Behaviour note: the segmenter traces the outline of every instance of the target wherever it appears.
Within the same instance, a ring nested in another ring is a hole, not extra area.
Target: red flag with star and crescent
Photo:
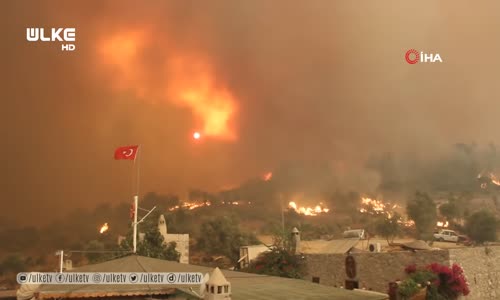
[[[123,160],[121,159],[130,160],[135,160],[136,156],[137,155],[139,146],[138,145],[135,145],[131,146],[126,146],[120,147],[115,150],[114,156],[115,160]]]

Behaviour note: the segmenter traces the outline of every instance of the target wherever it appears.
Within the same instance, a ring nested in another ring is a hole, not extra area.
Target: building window
[[[214,294],[215,293],[214,286],[211,286],[211,293]]]
[[[209,291],[209,286],[210,285],[206,284],[206,291]]]
[[[320,281],[320,277],[312,277],[312,282],[314,283],[318,283],[319,285]]]
[[[222,286],[218,286],[217,293],[220,294],[222,293]]]
[[[226,285],[224,287],[224,293],[229,293],[229,287],[230,286]]]

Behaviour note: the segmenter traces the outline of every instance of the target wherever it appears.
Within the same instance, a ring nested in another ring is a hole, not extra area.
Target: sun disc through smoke
[[[193,138],[197,140],[201,138],[201,134],[198,132],[194,132],[193,134]]]

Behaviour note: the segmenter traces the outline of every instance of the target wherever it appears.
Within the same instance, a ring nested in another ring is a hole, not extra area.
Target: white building
[[[249,245],[247,246],[241,246],[240,249],[240,260],[239,258],[240,268],[244,269],[249,266],[250,262],[257,258],[259,255],[270,250],[268,246],[264,245]]]
[[[160,215],[158,223],[158,228],[160,233],[163,237],[166,244],[172,242],[176,242],[176,250],[181,254],[179,262],[187,264],[189,263],[189,234],[171,234],[167,233],[167,227],[164,215]]]
[[[271,250],[269,246],[263,244],[259,245],[249,245],[240,247],[240,254],[238,263],[240,264],[240,268],[243,269],[249,266],[250,263],[254,260],[260,255]],[[292,237],[293,245],[293,250],[294,254],[302,253],[302,250],[300,240],[300,233],[298,229],[294,227],[291,233]]]

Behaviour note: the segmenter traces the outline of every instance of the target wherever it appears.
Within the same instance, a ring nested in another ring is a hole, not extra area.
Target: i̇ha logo
[[[76,42],[76,28],[51,28],[49,32],[45,32],[44,28],[26,28],[26,37],[27,41],[32,42],[42,41],[43,42],[57,42],[55,41],[64,42]],[[62,43],[62,51],[74,51],[77,47],[72,43]]]
[[[419,52],[415,49],[411,49],[406,52],[405,57],[406,60],[408,64],[416,64],[417,62],[426,63],[443,62],[442,58],[440,57],[439,53],[435,54],[429,53]]]

